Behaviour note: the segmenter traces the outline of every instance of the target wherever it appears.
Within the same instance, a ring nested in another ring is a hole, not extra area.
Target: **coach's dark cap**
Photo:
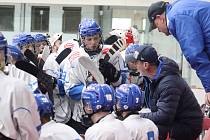
[[[139,48],[134,54],[134,56],[136,59],[137,60],[145,62],[147,62],[158,65],[159,63],[157,51],[150,45],[143,45],[140,50]]]
[[[156,17],[156,15],[160,15],[164,12],[166,8],[166,3],[168,2],[161,1],[157,1],[159,2],[152,3],[148,10],[148,17],[150,24],[149,32],[150,31],[151,31],[157,27],[154,25],[154,21]]]

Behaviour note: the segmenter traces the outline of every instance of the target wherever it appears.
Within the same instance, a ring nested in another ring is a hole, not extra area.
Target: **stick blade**
[[[28,60],[29,60],[37,66],[38,66],[38,60],[34,53],[30,50],[28,49],[26,49],[24,53],[24,54]]]
[[[72,51],[71,48],[66,48],[57,56],[56,61],[59,65],[71,52]]]
[[[105,45],[111,45],[118,40],[118,37],[115,35],[111,35],[111,36],[107,38],[104,42]]]
[[[39,69],[37,67],[30,63],[25,61],[17,61],[15,64],[16,67],[34,76],[37,78],[38,78]]]
[[[96,66],[90,59],[90,58],[85,56],[81,56],[80,58],[79,56],[78,62],[86,69],[90,72],[97,82],[97,83],[102,84],[104,84],[105,83],[104,78],[102,74]]]

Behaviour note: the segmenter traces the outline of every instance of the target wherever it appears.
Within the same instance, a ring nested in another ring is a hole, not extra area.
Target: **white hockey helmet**
[[[61,33],[57,33],[53,34],[53,36],[49,38],[49,43],[50,41],[51,46],[54,46],[55,42],[63,35],[62,31]]]

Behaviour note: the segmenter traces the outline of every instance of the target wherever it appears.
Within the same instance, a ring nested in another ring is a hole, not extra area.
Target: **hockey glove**
[[[99,62],[99,69],[102,74],[104,77],[105,80],[106,78],[106,81],[108,84],[112,82],[117,82],[119,80],[120,76],[120,71],[117,71],[117,70],[112,64],[108,62],[103,59],[100,59]]]
[[[80,85],[75,85],[75,86],[70,88],[68,94],[70,95],[68,96],[72,98],[71,99],[78,101],[81,99],[81,94],[84,87],[84,85],[82,84],[78,84]]]

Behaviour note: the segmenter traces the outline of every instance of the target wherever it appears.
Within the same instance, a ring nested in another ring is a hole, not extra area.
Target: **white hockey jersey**
[[[59,93],[59,88],[57,84],[56,87],[53,91],[54,105],[54,118],[56,121],[57,122],[65,123],[69,121],[71,117],[71,102],[69,97],[64,93],[61,96],[61,93]],[[61,75],[60,68],[59,64],[55,61],[56,58],[58,54],[56,53],[51,53],[46,60],[45,65],[44,63],[43,69],[46,73],[56,78],[57,79],[59,79]]]
[[[72,128],[67,125],[60,123],[56,123],[55,121],[51,120],[51,121],[45,124],[41,127],[40,139],[38,140],[83,140],[77,132]]]
[[[115,118],[113,114],[109,114],[100,120],[100,121],[89,128],[87,130],[85,134],[85,140],[132,140],[126,128],[120,120],[116,119]]]
[[[63,73],[65,73],[65,77],[63,77],[65,82],[65,86],[64,84],[65,90],[67,95],[71,94],[69,90],[75,86],[83,84],[85,89],[87,84],[88,84],[94,81],[94,77],[80,64],[78,60],[80,56],[85,56],[90,57],[90,59],[94,62],[97,67],[99,67],[99,59],[103,58],[102,55],[102,53],[96,55],[90,56],[85,52],[83,48],[76,48],[78,49],[73,49],[73,50],[67,58],[60,65]],[[125,65],[124,61],[120,54],[120,52],[116,52],[110,59],[109,62],[110,62],[115,66],[117,70],[120,70],[122,74],[120,78],[116,83],[111,83],[114,85],[112,86],[117,86],[122,83],[125,83],[127,79],[126,74],[128,74],[128,70],[126,66]],[[82,115],[83,110],[81,100],[79,101],[75,101],[74,109],[73,112],[73,116],[72,118],[76,121],[80,122]]]
[[[32,90],[33,91],[38,87],[37,78],[30,74],[24,71],[17,68],[16,67],[15,65],[11,64],[10,63],[7,67],[8,73],[9,76],[22,80],[25,82],[26,82],[26,83]]]
[[[0,72],[0,88],[1,92],[0,97],[0,108],[1,112],[0,119],[0,133],[12,139],[23,140],[38,140],[39,136],[37,129],[41,124],[37,105],[34,96],[26,86],[24,82],[18,79],[13,78],[5,75],[1,70]]]
[[[126,127],[132,138],[132,140],[158,140],[158,129],[156,125],[150,120],[145,118],[140,118],[140,115],[136,114],[134,115],[130,115],[124,120],[123,121],[124,126]]]

